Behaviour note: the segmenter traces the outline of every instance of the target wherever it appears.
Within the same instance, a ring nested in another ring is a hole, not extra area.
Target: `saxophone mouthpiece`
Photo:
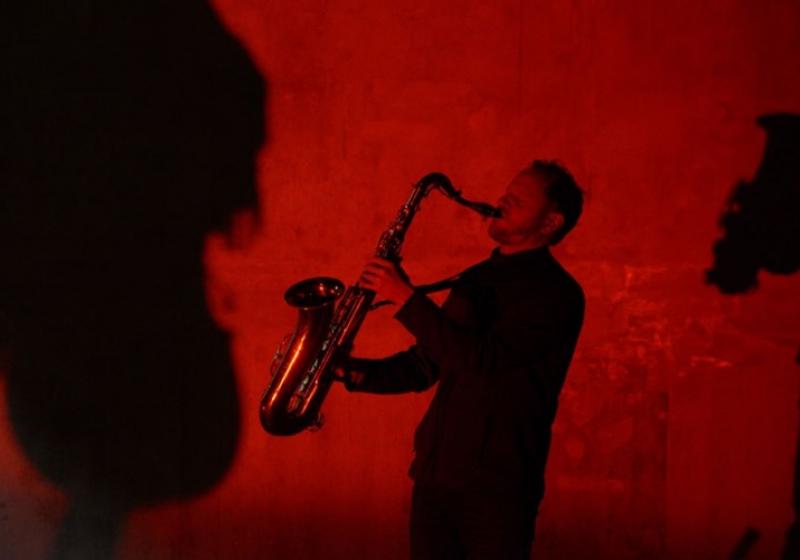
[[[466,201],[462,199],[461,203],[466,206],[476,211],[480,214],[486,218],[497,218],[501,217],[502,213],[499,208],[497,208],[487,203],[479,202]]]
[[[481,207],[478,211],[483,215],[488,218],[498,218],[502,217],[502,212],[500,209],[485,203],[479,203]]]

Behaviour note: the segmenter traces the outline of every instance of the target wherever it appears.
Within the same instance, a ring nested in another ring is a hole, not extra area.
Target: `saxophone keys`
[[[319,413],[316,418],[311,424],[308,429],[312,432],[315,432],[319,430],[323,427],[325,422],[325,417],[323,413]]]

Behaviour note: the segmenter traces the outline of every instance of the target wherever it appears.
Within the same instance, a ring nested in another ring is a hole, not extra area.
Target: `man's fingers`
[[[386,275],[385,271],[373,268],[367,268],[363,269],[361,276],[362,279],[369,279],[373,281],[381,281],[385,279]]]
[[[381,273],[385,274],[389,272],[392,268],[387,267],[382,263],[368,262],[364,270],[368,270],[377,273]]]
[[[395,272],[395,265],[390,261],[378,257],[374,257],[368,261],[364,268],[358,281],[358,286],[377,292],[379,292],[386,282],[390,282]]]
[[[382,273],[378,271],[368,270],[366,269],[362,272],[361,277],[363,278],[380,279],[384,277]]]
[[[376,257],[369,260],[366,267],[374,267],[379,269],[388,271],[392,269],[395,265],[390,261]]]

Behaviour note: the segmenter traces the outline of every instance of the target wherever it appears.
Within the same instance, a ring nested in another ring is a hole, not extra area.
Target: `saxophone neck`
[[[416,214],[423,199],[428,195],[434,182],[427,182],[419,181],[415,185],[407,201],[399,210],[394,220],[381,236],[375,254],[379,257],[390,260],[399,261],[400,257],[400,251],[407,231]]]
[[[444,195],[458,203],[486,217],[500,217],[500,211],[492,205],[482,202],[470,201],[461,196],[461,191],[455,188],[449,178],[441,172],[434,172],[426,175],[414,184],[412,191],[407,201],[400,209],[395,219],[381,237],[375,255],[390,260],[399,261],[400,250],[407,231],[422,201],[434,188],[440,190]]]
[[[455,188],[450,180],[445,174],[438,172],[434,172],[426,175],[416,184],[416,187],[421,187],[426,189],[437,188],[446,196],[461,205],[471,209],[486,217],[499,217],[500,213],[498,209],[488,203],[472,201],[465,198],[461,195],[461,191]]]
[[[416,183],[415,187],[429,189],[432,187],[438,188],[447,196],[451,198],[460,195],[460,192],[452,184],[448,176],[440,172],[433,172],[424,176]]]

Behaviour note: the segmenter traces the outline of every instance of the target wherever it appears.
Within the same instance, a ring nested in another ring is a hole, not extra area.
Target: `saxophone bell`
[[[316,424],[321,425],[319,408],[332,379],[327,376],[321,379],[314,374],[324,365],[319,356],[320,350],[325,351],[331,344],[329,340],[336,302],[344,292],[344,284],[337,279],[326,277],[314,277],[296,283],[287,290],[284,296],[286,303],[299,311],[299,319],[293,334],[286,336],[273,357],[271,382],[263,394],[260,407],[260,419],[263,429],[274,435],[292,435]]]

